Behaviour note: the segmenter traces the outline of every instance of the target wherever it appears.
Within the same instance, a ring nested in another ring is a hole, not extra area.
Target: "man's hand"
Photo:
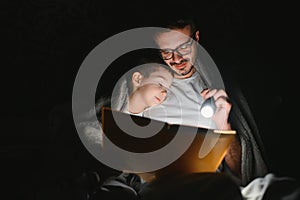
[[[213,119],[217,126],[220,130],[228,130],[232,129],[228,121],[229,114],[232,106],[229,100],[228,96],[224,90],[215,90],[217,89],[210,90],[206,89],[201,92],[201,94],[204,99],[204,100],[212,96],[214,98],[216,106],[216,111],[214,115],[213,114]],[[241,178],[241,147],[240,142],[237,136],[237,134],[234,139],[230,145],[226,155],[225,156],[225,161],[227,165],[230,169],[237,177]]]
[[[205,99],[204,100],[210,97],[213,97],[215,101],[216,106],[216,110],[215,113],[212,118],[216,125],[218,129],[223,130],[230,130],[231,128],[229,122],[228,124],[228,119],[230,111],[232,106],[229,100],[228,96],[225,91],[221,89],[222,90],[213,89],[211,90],[207,89],[206,89],[201,92],[201,96]]]

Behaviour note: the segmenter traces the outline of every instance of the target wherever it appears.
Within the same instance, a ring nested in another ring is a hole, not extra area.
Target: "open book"
[[[222,131],[176,124],[172,124],[129,114],[113,110],[107,107],[103,107],[102,111],[103,149],[112,147],[107,144],[112,144],[125,152],[131,152],[122,157],[123,161],[119,163],[124,164],[123,171],[139,174],[144,180],[149,182],[157,178],[174,174],[202,172],[215,172],[222,161],[230,144],[237,132],[233,130]],[[108,148],[108,152],[113,151]]]

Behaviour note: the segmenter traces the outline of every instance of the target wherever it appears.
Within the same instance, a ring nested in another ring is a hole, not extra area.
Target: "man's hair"
[[[158,27],[172,29],[181,29],[188,25],[190,25],[191,28],[191,32],[195,32],[197,28],[197,23],[195,18],[189,15],[185,15],[184,14],[180,15],[170,15],[166,16],[162,19],[158,20],[156,25],[154,26]]]

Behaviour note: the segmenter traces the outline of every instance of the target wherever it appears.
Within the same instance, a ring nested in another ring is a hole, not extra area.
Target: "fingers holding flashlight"
[[[224,90],[218,90],[214,89],[210,90],[206,89],[201,92],[201,95],[205,101],[202,103],[200,111],[203,116],[207,118],[213,117],[212,118],[216,124],[217,128],[221,130],[228,130],[231,128],[229,122],[228,124],[228,119],[230,111],[232,106],[229,100],[228,96]]]

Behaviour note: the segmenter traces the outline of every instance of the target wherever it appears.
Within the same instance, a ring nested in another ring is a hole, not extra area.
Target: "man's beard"
[[[188,74],[192,71],[194,67],[193,66],[189,66],[191,67],[187,70],[189,71],[186,71],[186,67],[181,71],[180,69],[178,73],[178,69],[177,71],[176,67],[174,67],[175,69],[174,71],[176,75],[180,76],[184,76]],[[177,65],[181,65],[180,64],[184,63],[188,64],[189,63],[189,59],[185,59],[183,60],[179,63],[171,63],[170,62],[171,66]]]
[[[175,70],[177,71],[173,70],[175,75],[179,76],[177,77],[185,76],[189,74],[196,69],[195,68],[194,66],[190,66],[190,67],[187,71],[185,67],[182,71]]]
[[[188,71],[185,71],[185,70],[180,73],[178,72],[174,72],[179,76],[184,76],[188,74],[192,71],[194,67],[192,65]]]

